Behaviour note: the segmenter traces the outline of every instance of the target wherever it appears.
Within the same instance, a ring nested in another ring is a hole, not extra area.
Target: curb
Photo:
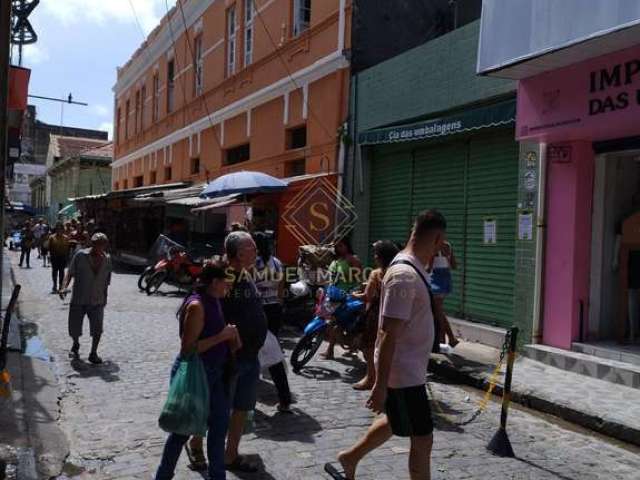
[[[39,456],[40,452],[35,450],[43,446],[42,442],[45,437],[40,437],[41,431],[37,431],[29,426],[29,421],[27,418],[26,423],[25,432],[28,432],[27,446],[18,450],[16,457],[16,480],[36,480],[40,477],[38,469],[44,458]],[[22,348],[24,348],[24,341],[22,332],[23,314],[22,310],[23,300],[22,295],[16,304],[14,313],[16,325],[19,325],[20,335],[21,351],[16,353],[22,356]],[[7,284],[12,288],[19,283],[16,274],[16,268],[7,257],[7,261],[4,265]],[[59,426],[56,419],[56,434],[66,442],[66,436]],[[58,380],[55,372],[51,371],[52,379],[58,385]],[[59,400],[59,385],[56,389]],[[60,472],[62,471],[63,463],[60,466]],[[26,379],[21,370],[21,376]],[[46,368],[51,369],[48,365]]]
[[[29,447],[21,449],[17,452],[16,476],[16,480],[37,480],[36,465],[36,454],[34,448]],[[3,273],[8,273],[6,278],[9,288],[13,289],[18,284],[13,265],[8,257],[3,256]],[[17,325],[20,337],[20,349],[17,353],[22,354],[22,344],[23,342],[21,330],[21,321],[20,308],[21,301],[19,297],[13,313],[13,320],[12,325]],[[0,478],[4,477],[3,472],[0,472]]]
[[[571,423],[575,424],[604,435],[640,447],[640,430],[629,426],[608,420],[593,414],[555,403],[547,399],[537,396],[534,392],[517,390],[511,392],[512,401],[531,409],[544,413],[553,415]],[[432,357],[429,363],[429,371],[441,377],[485,391],[488,387],[489,383],[484,375],[467,373],[456,368],[447,361]],[[503,390],[503,384],[497,383],[493,392],[495,396],[502,396]]]

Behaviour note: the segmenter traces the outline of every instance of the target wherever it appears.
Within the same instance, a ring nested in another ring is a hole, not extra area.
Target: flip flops
[[[192,471],[205,471],[208,467],[206,459],[205,459],[203,450],[199,449],[192,449],[187,441],[184,447],[190,462],[188,466]]]
[[[348,478],[342,474],[330,463],[326,463],[324,467],[325,472],[329,474],[334,480],[353,480]]]

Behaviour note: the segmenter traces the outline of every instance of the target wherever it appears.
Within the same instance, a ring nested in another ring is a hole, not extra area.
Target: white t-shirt
[[[262,300],[264,304],[280,303],[279,294],[279,286],[283,278],[283,266],[278,258],[271,256],[266,265],[260,256],[256,260],[256,265],[257,273],[255,282]]]
[[[44,224],[38,224],[32,229],[35,239],[40,240],[45,233],[46,229],[46,228]]]
[[[402,320],[403,324],[397,336],[394,355],[392,361],[388,383],[389,388],[406,388],[425,384],[427,370],[429,359],[433,346],[435,334],[434,320],[430,298],[427,287],[422,279],[410,265],[398,264],[390,267],[384,276],[381,292],[381,302],[379,322],[382,327],[383,318],[387,317]],[[425,277],[428,276],[425,268],[415,256],[402,253],[396,257],[395,261],[402,260],[408,260],[422,272]],[[379,354],[379,346],[377,346],[375,357],[377,365]]]

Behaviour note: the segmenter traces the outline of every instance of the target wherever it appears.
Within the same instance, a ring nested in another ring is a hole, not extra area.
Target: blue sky
[[[133,5],[142,28],[147,34],[154,28],[166,12],[164,0],[42,0],[29,18],[39,37],[38,43],[25,49],[22,65],[32,69],[29,94],[60,98],[66,98],[71,92],[75,100],[89,103],[89,107],[64,105],[63,125],[112,130],[113,118],[113,94],[112,89],[116,79],[116,67],[124,64],[143,41],[143,35],[136,23],[131,4]],[[61,121],[61,104],[42,100],[30,99],[30,103],[36,105],[38,118],[48,123],[59,125]],[[176,0],[168,0],[170,8]]]

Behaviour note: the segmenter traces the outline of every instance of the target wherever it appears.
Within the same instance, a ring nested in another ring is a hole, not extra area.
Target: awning
[[[197,207],[209,204],[212,200],[205,200],[198,196],[193,196],[191,197],[187,197],[171,200],[167,200],[167,204],[172,205],[176,205],[190,207]]]
[[[192,213],[197,213],[204,212],[228,206],[233,204],[237,202],[243,195],[237,194],[233,194],[228,196],[220,197],[209,200],[209,203],[204,206],[199,207],[191,210]]]
[[[428,119],[418,122],[403,125],[370,130],[359,134],[359,145],[367,145],[397,143],[439,137],[485,128],[510,124],[515,122],[516,114],[516,101],[514,99],[472,109],[448,116],[435,119]]]
[[[28,215],[35,215],[35,210],[31,207],[21,202],[8,202],[8,196],[5,196],[6,201],[5,202],[5,210],[13,212],[20,212],[24,213]]]
[[[323,173],[306,174],[292,177],[282,178],[289,185],[301,182],[315,179],[325,177],[337,175],[337,172],[321,172]]]
[[[70,203],[59,211],[58,214],[59,215],[70,217],[74,216],[77,212],[77,209],[74,203]]]
[[[164,192],[169,191],[177,191],[177,189],[188,187],[189,183],[184,182],[133,188],[132,189],[112,191],[107,193],[74,198],[70,198],[69,201],[74,202],[79,201],[104,199],[106,200],[122,198],[128,199],[133,198],[136,200],[147,198],[161,197],[159,198],[164,201]]]

